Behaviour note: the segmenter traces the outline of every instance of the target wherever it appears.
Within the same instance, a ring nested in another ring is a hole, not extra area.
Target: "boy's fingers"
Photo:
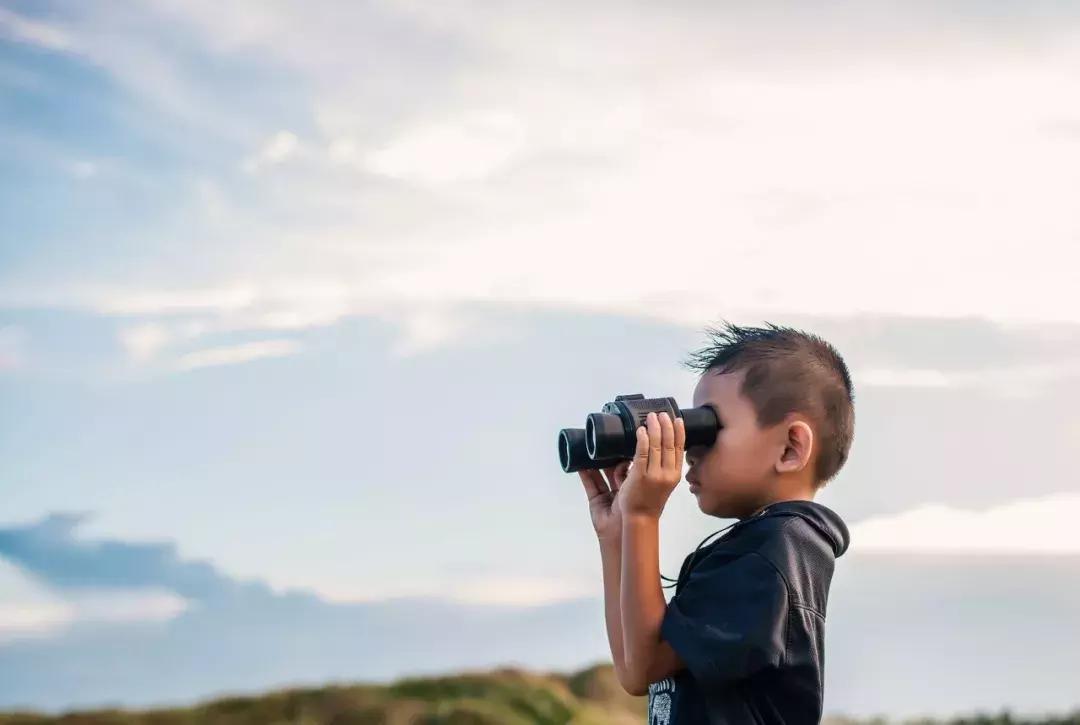
[[[610,490],[613,492],[617,492],[618,488],[618,484],[616,483],[615,474],[616,466],[610,466],[602,469]]]
[[[682,417],[678,417],[675,422],[675,452],[673,464],[674,468],[678,471],[681,479],[683,463],[685,452],[685,442],[686,436],[685,427],[685,423]]]
[[[661,466],[664,471],[669,471],[674,467],[676,450],[675,445],[675,433],[673,423],[668,413],[664,412],[658,416],[660,421],[661,431]]]
[[[582,469],[577,472],[583,483],[584,488],[590,501],[597,496],[603,493],[610,492],[600,473],[594,469]]]
[[[644,425],[638,427],[636,430],[637,439],[634,460],[634,465],[639,466],[641,471],[647,472],[650,452],[649,448],[650,444],[647,429]]]
[[[648,433],[648,462],[646,470],[646,475],[654,479],[660,478],[663,469],[662,448],[662,432],[658,417],[655,413],[650,412],[645,420]]]

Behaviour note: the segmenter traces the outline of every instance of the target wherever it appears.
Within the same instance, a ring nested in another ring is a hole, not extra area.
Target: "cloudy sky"
[[[557,468],[556,433],[622,392],[672,396],[688,404],[696,379],[677,364],[718,321],[790,323],[826,336],[845,356],[855,377],[857,433],[849,464],[820,497],[852,524],[852,551],[839,564],[831,611],[827,706],[831,711],[914,713],[1011,706],[1032,711],[1078,706],[1066,654],[1080,646],[1080,485],[1074,454],[1080,443],[1080,218],[1080,9],[1065,2],[839,3],[749,2],[613,3],[231,2],[5,2],[0,14],[0,706],[182,701],[224,690],[499,664],[571,668],[605,658],[599,561],[579,480]],[[661,563],[670,576],[701,538],[728,522],[702,517],[686,489],[677,490],[664,515]],[[218,669],[204,664],[229,636],[236,645]],[[429,641],[455,633],[435,654]]]

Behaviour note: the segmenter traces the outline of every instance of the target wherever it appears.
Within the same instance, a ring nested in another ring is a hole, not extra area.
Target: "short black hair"
[[[846,462],[854,434],[854,392],[848,369],[838,350],[819,336],[792,328],[766,322],[764,327],[740,326],[724,320],[722,329],[705,326],[711,342],[682,362],[685,367],[703,374],[714,371],[718,374],[746,370],[740,393],[750,400],[756,412],[758,425],[764,427],[777,424],[789,413],[797,411],[806,415],[813,421],[818,447],[815,475],[819,488],[834,477]]]

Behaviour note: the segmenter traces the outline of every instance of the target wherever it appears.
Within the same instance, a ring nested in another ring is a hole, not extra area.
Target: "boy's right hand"
[[[592,522],[599,540],[620,543],[622,522],[620,508],[615,503],[615,496],[627,476],[632,461],[627,460],[603,469],[603,476],[598,469],[584,469],[577,472],[583,483],[588,498]]]

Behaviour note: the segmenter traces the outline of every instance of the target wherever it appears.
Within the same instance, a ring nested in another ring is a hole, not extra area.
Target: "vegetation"
[[[647,698],[628,696],[617,683],[611,665],[598,665],[570,675],[539,674],[511,668],[445,677],[409,678],[386,685],[357,685],[286,689],[257,696],[220,698],[185,708],[146,710],[115,709],[71,712],[55,716],[24,712],[0,714],[0,725],[536,725],[643,725],[646,721]],[[1022,718],[1009,713],[944,720],[909,720],[903,725],[1080,725],[1080,710],[1071,715],[1047,718]],[[857,720],[830,717],[823,725],[886,725],[887,719]]]
[[[368,685],[334,686],[282,690],[258,696],[223,698],[180,709],[75,711],[54,717],[31,713],[0,714],[0,725],[531,725],[538,723],[568,725],[639,725],[646,720],[647,699],[627,695],[618,684],[610,665],[598,665],[569,676],[532,673],[512,668],[446,677],[404,679],[385,686]]]

